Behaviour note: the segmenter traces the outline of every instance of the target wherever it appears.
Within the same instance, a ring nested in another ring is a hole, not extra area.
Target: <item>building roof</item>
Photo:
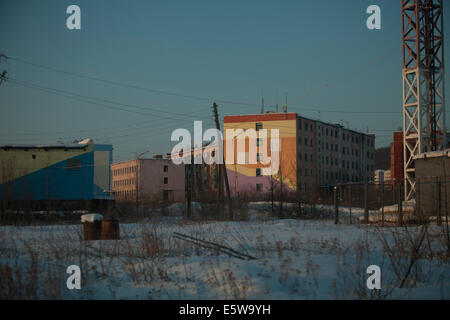
[[[65,144],[60,143],[54,144],[0,144],[0,148],[7,149],[81,149],[87,147],[93,141],[90,139],[85,139],[77,143]]]
[[[366,133],[357,131],[352,129],[346,128],[340,124],[330,123],[319,120],[315,120],[307,117],[301,116],[296,113],[283,113],[285,112],[279,113],[270,112],[265,114],[259,113],[261,114],[245,115],[234,115],[224,116],[224,123],[252,122],[276,121],[287,120],[295,120],[298,118],[306,119],[306,120],[324,124],[325,125],[332,126],[337,128],[341,128],[347,131],[368,136],[374,137],[375,134]]]
[[[429,152],[420,154],[415,156],[414,158],[415,160],[419,159],[423,159],[441,157],[450,157],[450,149],[445,149],[445,150]]]
[[[292,120],[296,120],[298,114],[294,113],[266,113],[264,114],[260,113],[262,114],[246,115],[236,115],[224,116],[224,123],[248,122],[265,121],[271,121]]]

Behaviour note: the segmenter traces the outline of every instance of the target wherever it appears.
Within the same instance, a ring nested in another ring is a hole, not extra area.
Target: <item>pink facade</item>
[[[164,202],[183,202],[185,198],[185,169],[184,165],[176,165],[169,159],[155,158],[157,159],[147,159],[131,160],[114,164],[111,166],[112,178],[112,187],[117,201],[130,202],[138,202],[142,205]],[[135,193],[139,190],[138,194]]]

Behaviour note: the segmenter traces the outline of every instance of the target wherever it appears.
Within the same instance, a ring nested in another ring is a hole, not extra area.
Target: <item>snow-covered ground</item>
[[[410,244],[417,243],[422,231],[421,227],[400,228],[367,226],[347,223],[336,225],[331,220],[261,219],[239,222],[190,222],[178,217],[162,217],[151,221],[133,224],[121,224],[121,241],[83,241],[82,225],[26,227],[0,226],[0,298],[77,299],[364,299],[372,298],[403,299],[450,299],[450,272],[442,227],[431,226],[415,260]],[[214,250],[202,248],[174,237],[174,231],[229,247],[257,258],[253,260],[242,260]],[[382,271],[382,290],[374,291],[366,289],[367,269],[371,265],[379,265]],[[69,265],[79,265],[82,271],[81,290],[68,290],[66,286],[67,275],[66,270]],[[249,211],[257,212],[268,203],[253,204]],[[362,211],[352,210],[356,218]],[[348,210],[341,214],[348,217]],[[403,288],[398,288],[403,281]]]

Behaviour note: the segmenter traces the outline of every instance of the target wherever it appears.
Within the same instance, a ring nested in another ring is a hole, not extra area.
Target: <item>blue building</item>
[[[0,144],[0,200],[4,201],[27,200],[35,201],[46,200],[113,200],[110,195],[111,187],[111,180],[110,167],[112,160],[112,145],[95,145],[91,139],[86,139],[77,143],[69,144],[27,145]]]

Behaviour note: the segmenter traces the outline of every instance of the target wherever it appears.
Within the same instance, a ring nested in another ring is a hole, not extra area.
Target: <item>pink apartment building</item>
[[[141,205],[152,204],[164,202],[183,202],[185,199],[185,169],[184,165],[176,165],[168,158],[164,158],[159,155],[154,155],[152,159],[136,159],[120,162],[111,165],[112,187],[116,201],[121,202],[137,202]]]

